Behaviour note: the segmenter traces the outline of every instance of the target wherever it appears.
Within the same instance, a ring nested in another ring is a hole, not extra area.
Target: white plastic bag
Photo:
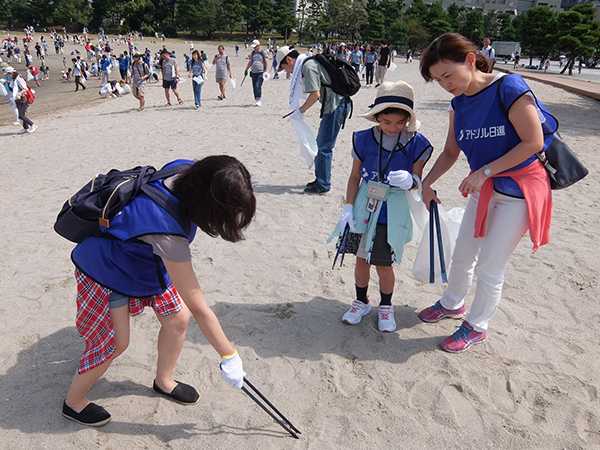
[[[82,76],[80,78],[80,83],[84,85],[85,85],[86,82],[86,78]]]
[[[234,89],[235,91],[237,83],[236,79],[230,78],[229,79],[231,83],[233,91]]]
[[[388,69],[390,71],[395,71],[397,69],[397,65],[393,62],[391,62]]]
[[[428,228],[429,213],[425,205],[422,200],[422,184],[420,179],[414,178],[418,185],[418,189],[411,190],[407,191],[407,199],[413,222],[413,237],[416,241],[420,241],[423,234]]]
[[[192,81],[196,82],[198,84],[203,84],[205,80],[204,79],[201,75],[197,75],[199,76],[194,76],[192,79]]]
[[[269,72],[263,72],[263,75],[264,81],[268,81],[271,77]]]
[[[30,81],[34,79],[34,78],[30,71],[28,69],[27,72],[27,81]]]
[[[438,206],[446,272],[449,273],[452,255],[454,250],[458,233],[464,212],[463,208],[454,208],[447,213],[442,205]],[[430,248],[429,221],[428,219],[415,259],[412,271],[413,277],[422,282],[428,283],[430,279]],[[437,231],[434,231],[434,254],[435,284],[442,284],[441,269],[438,246]]]
[[[289,119],[296,131],[296,137],[300,145],[301,154],[305,159],[309,169],[313,166],[314,160],[318,151],[317,143],[315,138],[307,124],[302,120]]]

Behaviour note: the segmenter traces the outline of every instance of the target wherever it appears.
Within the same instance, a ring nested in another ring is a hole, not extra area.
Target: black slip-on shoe
[[[89,404],[79,413],[76,412],[64,402],[62,416],[86,426],[92,426],[96,427],[104,425],[111,419],[111,415],[102,407],[94,403]]]
[[[181,382],[174,380],[179,384],[169,393],[164,391],[157,385],[156,380],[154,380],[153,389],[155,392],[165,396],[179,403],[184,405],[189,406],[193,405],[199,402],[200,396],[196,390],[191,386]]]
[[[315,180],[313,181],[312,181],[306,184],[306,187],[311,188],[309,187],[313,187],[316,183],[316,180]]]

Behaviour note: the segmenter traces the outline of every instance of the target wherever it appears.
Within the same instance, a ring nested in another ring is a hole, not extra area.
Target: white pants
[[[489,323],[498,309],[501,297],[506,263],[529,227],[526,200],[507,196],[494,192],[489,205],[485,237],[474,239],[474,224],[479,197],[479,193],[470,197],[461,225],[452,259],[448,280],[448,287],[445,291],[441,300],[442,307],[453,310],[462,307],[473,281],[473,274],[477,275],[477,285],[471,310],[465,320],[478,332],[486,331]]]

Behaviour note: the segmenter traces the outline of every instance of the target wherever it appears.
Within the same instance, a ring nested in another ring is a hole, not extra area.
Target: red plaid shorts
[[[78,269],[74,271],[77,283],[77,308],[76,325],[79,332],[85,340],[86,345],[84,353],[78,365],[78,370],[80,374],[100,366],[112,356],[115,350],[114,328],[111,320],[108,300],[113,291],[98,284]],[[153,308],[159,316],[166,316],[181,310],[181,299],[172,283],[164,292],[149,297],[139,298],[130,298],[129,306],[131,316],[136,316],[142,313],[146,306]]]

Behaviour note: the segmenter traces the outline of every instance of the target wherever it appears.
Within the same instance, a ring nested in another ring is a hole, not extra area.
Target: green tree
[[[284,44],[287,44],[287,39],[296,25],[295,0],[275,0],[276,13],[274,23],[275,26],[280,33],[284,35]]]
[[[142,23],[151,22],[154,16],[155,6],[151,0],[131,0],[124,3],[122,3],[119,12],[119,17],[125,20],[125,23],[132,29],[139,29]]]
[[[181,0],[177,9],[177,17],[179,23],[190,30],[192,34],[203,33],[211,40],[213,33],[219,29],[220,17],[220,8],[217,0]]]
[[[402,19],[398,19],[390,26],[388,33],[388,44],[397,48],[406,48],[409,43],[409,38],[410,30],[408,25]]]
[[[240,23],[244,16],[247,7],[242,4],[241,0],[221,0],[219,7],[221,18],[221,22],[230,33],[230,39],[232,39],[233,32],[239,28]]]
[[[428,6],[421,0],[414,0],[409,7],[405,12],[406,15],[411,16],[421,21],[425,20],[428,12]]]
[[[58,0],[56,6],[53,17],[56,22],[64,26],[68,26],[80,28],[89,25],[92,15],[92,10],[87,0]]]
[[[467,12],[464,24],[460,31],[462,35],[469,38],[472,42],[477,43],[481,42],[484,36],[483,28],[484,24],[483,13],[479,10],[475,9]]]
[[[459,32],[463,28],[466,21],[467,8],[464,6],[459,6],[455,3],[452,3],[447,10],[448,20],[451,26],[453,32]]]
[[[431,41],[431,37],[425,28],[423,27],[418,19],[414,17],[408,17],[406,20],[406,24],[409,29],[409,37],[408,44],[410,48],[415,49],[423,49],[427,47]]]
[[[437,1],[431,4],[425,18],[426,29],[432,40],[445,33],[452,32],[452,27],[444,10],[441,2]]]
[[[311,39],[315,42],[317,41],[323,32],[324,28],[323,25],[325,13],[323,2],[323,0],[314,0],[310,2],[308,9],[308,15],[309,17],[307,26],[308,30],[307,33],[310,34]]]
[[[352,2],[354,3],[344,5],[340,8],[338,16],[338,28],[344,31],[345,34],[350,37],[350,41],[352,42],[361,37],[360,31],[368,22],[368,15],[362,3],[358,2]]]
[[[529,64],[532,65],[533,56],[546,56],[553,52],[554,45],[556,40],[555,36],[557,29],[557,21],[556,14],[547,6],[540,6],[529,9],[525,12],[518,22],[517,34],[523,50],[530,58]]]
[[[589,57],[593,55],[600,42],[600,23],[595,21],[596,11],[596,7],[588,3],[579,4],[567,11],[558,14],[557,22],[558,50],[566,52],[570,62],[564,67],[562,74],[568,66],[569,69],[569,75],[571,75],[576,57]]]
[[[498,40],[500,36],[501,32],[502,24],[499,18],[497,11],[492,9],[485,14],[483,18],[483,25],[484,37],[489,37],[492,42]]]
[[[503,41],[516,41],[517,37],[517,32],[516,28],[512,24],[513,20],[513,16],[511,14],[504,12],[498,14],[498,19],[500,23],[500,32],[499,39]]]
[[[274,8],[273,3],[269,0],[260,0],[257,2],[246,8],[246,18],[248,30],[254,34],[260,36],[262,36],[264,29],[272,26],[273,22]]]
[[[368,0],[366,9],[368,22],[364,27],[361,34],[365,40],[372,42],[379,42],[385,35],[385,15],[382,13],[376,0]]]

